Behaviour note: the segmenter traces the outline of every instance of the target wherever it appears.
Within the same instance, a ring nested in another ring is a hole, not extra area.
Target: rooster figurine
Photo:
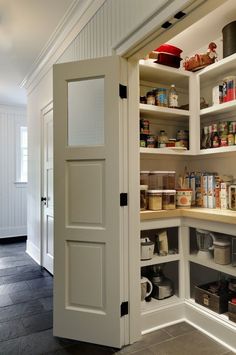
[[[207,52],[203,54],[196,54],[192,57],[189,58],[187,57],[184,62],[183,65],[185,69],[185,70],[192,71],[196,71],[205,67],[215,62],[215,61],[217,57],[216,49],[217,47],[215,43],[213,42],[211,42],[208,47]]]

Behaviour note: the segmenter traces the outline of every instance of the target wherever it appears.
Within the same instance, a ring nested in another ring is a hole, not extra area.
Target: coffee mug
[[[153,286],[150,280],[145,277],[141,277],[141,300],[142,302],[146,300],[144,299],[149,296],[151,293],[153,289]]]

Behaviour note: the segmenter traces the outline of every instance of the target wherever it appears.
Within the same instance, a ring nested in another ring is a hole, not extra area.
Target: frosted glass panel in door
[[[96,78],[94,79],[84,80],[69,82],[68,85],[68,146],[81,146],[104,145],[104,78]]]

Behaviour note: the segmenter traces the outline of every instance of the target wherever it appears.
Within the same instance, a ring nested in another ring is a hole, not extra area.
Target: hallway
[[[15,354],[21,355],[52,354],[62,355],[66,354],[91,355],[127,354],[146,355],[216,355],[229,355],[234,354],[209,338],[188,324],[182,323],[165,328],[149,334],[142,337],[142,340],[119,351],[109,348],[79,342],[56,338],[52,336],[52,297],[53,279],[50,274],[36,264],[25,252],[25,242],[6,244],[0,242],[0,355]]]

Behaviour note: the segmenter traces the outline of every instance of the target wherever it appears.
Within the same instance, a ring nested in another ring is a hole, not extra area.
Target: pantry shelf
[[[202,149],[200,150],[199,155],[209,155],[214,154],[225,153],[236,152],[236,145],[232,146],[220,147],[216,148]]]
[[[212,114],[218,114],[227,113],[235,110],[236,108],[236,100],[234,100],[220,104],[208,107],[201,110],[200,111],[201,118],[206,118],[204,117],[212,116]]]
[[[213,259],[205,259],[201,258],[196,255],[190,255],[188,259],[189,261],[212,269],[227,274],[234,276],[236,276],[236,268],[231,265],[232,264],[226,265],[222,265],[215,263]]]
[[[143,260],[140,262],[140,266],[142,267],[154,265],[164,263],[175,261],[181,260],[179,254],[172,254],[174,255],[160,256],[156,255],[150,260]]]
[[[163,65],[155,63],[154,64],[152,60],[140,60],[139,64],[140,72],[140,80],[143,80],[151,82],[163,82],[168,85],[175,83],[175,85],[184,89],[188,89],[189,83],[189,77],[194,74],[181,69],[178,69]]]
[[[195,308],[202,312],[202,313],[206,315],[210,315],[213,318],[218,319],[216,320],[224,325],[227,324],[227,326],[233,328],[231,329],[235,330],[235,323],[229,320],[227,313],[219,314],[195,302],[196,301],[192,298],[190,299],[186,299],[185,302],[186,306],[190,306]]]
[[[200,71],[200,72],[196,74],[199,75],[200,79],[205,81],[203,82],[206,82],[215,81],[230,73],[235,72],[236,62],[236,54],[233,54],[219,61],[212,64]]]
[[[171,305],[182,303],[181,299],[175,295],[174,295],[170,297],[162,300],[159,300],[152,298],[150,302],[145,302],[141,303],[141,315],[144,315],[150,312],[156,311],[159,309],[163,308],[168,307]]]
[[[179,155],[191,155],[190,151],[186,149],[178,149],[183,147],[169,147],[167,148],[140,148],[140,153],[143,154],[159,154]]]
[[[158,106],[145,104],[140,104],[139,107],[141,116],[145,114],[145,118],[153,118],[158,119],[167,118],[173,120],[177,120],[185,118],[189,118],[190,114],[191,113],[187,110],[178,109],[165,107]]]

